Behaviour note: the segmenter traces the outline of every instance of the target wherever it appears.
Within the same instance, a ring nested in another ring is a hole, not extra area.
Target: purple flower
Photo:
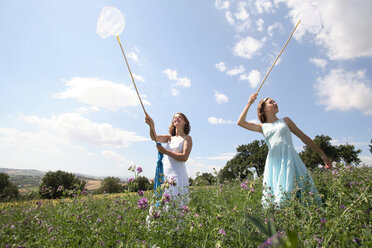
[[[60,192],[64,190],[64,187],[61,185],[60,185],[57,190],[57,192]]]
[[[161,218],[160,217],[160,211],[153,210],[151,214],[151,217],[155,219]]]
[[[240,187],[241,185],[241,190],[247,189],[247,186],[244,182],[242,183],[241,183]]]
[[[138,202],[138,207],[141,209],[146,209],[148,205],[148,199],[146,198],[141,198]]]
[[[129,178],[128,181],[130,184],[133,180],[134,182],[134,178]]]
[[[55,238],[55,236],[54,236],[51,238],[52,242]]]
[[[226,237],[226,233],[222,228],[218,230],[220,231],[217,233]]]
[[[356,238],[352,240],[354,242],[358,244],[359,245],[361,245],[361,240]]]
[[[142,197],[144,194],[143,190],[140,190],[136,193],[138,193],[138,195]]]
[[[169,179],[168,180],[169,185],[174,186],[178,185],[177,184],[177,183],[174,177],[172,177]]]
[[[53,227],[49,227],[48,230],[48,232],[51,232],[55,229]]]
[[[182,207],[180,208],[182,212],[188,212],[189,210],[189,209],[185,204],[184,206],[180,206]]]
[[[170,195],[168,193],[164,193],[162,197],[162,202],[165,203],[170,202]]]
[[[118,215],[117,218],[117,220],[123,220],[123,217],[120,215]]]
[[[322,225],[323,224],[327,223],[327,220],[323,218],[322,217],[320,221]]]
[[[199,214],[195,213],[194,215],[195,217],[199,217]]]
[[[252,187],[250,187],[249,189],[253,194],[255,191],[256,190]]]
[[[137,169],[138,174],[139,173],[143,172],[142,167],[139,166]]]
[[[324,239],[324,238],[319,239],[317,236],[318,235],[314,235],[315,240],[319,243],[322,243]]]
[[[342,209],[346,209],[346,206],[345,205],[341,205],[340,208]]]

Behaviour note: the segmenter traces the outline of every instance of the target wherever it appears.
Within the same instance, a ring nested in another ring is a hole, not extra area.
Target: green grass
[[[331,171],[315,171],[313,176],[324,203],[321,207],[315,203],[308,205],[313,199],[311,195],[304,195],[303,203],[294,198],[285,206],[279,209],[272,208],[264,209],[261,204],[262,184],[260,179],[248,182],[248,189],[242,189],[239,181],[208,187],[191,187],[190,192],[190,202],[187,209],[171,208],[167,211],[160,207],[160,218],[151,218],[149,225],[145,220],[149,213],[149,206],[141,210],[138,205],[139,195],[131,193],[79,196],[75,198],[56,200],[46,200],[4,203],[0,204],[0,247],[167,247],[257,247],[271,235],[275,234],[286,242],[282,247],[293,247],[297,239],[300,247],[371,247],[371,188],[372,168],[342,168]],[[151,200],[153,192],[145,192],[144,198]],[[273,239],[274,244],[279,239]]]

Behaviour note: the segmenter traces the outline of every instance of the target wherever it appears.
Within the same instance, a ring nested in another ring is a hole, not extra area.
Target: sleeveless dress
[[[273,203],[279,205],[285,200],[288,199],[293,190],[298,187],[300,188],[299,194],[307,194],[311,191],[315,195],[318,193],[313,180],[295,149],[292,142],[291,132],[284,119],[280,119],[272,123],[262,123],[262,129],[268,149],[268,155],[266,159],[263,180],[264,188],[262,200],[262,204],[266,207]],[[319,196],[317,196],[316,201],[321,202]]]
[[[164,156],[163,167],[164,165],[164,175],[167,180],[175,180],[176,183],[175,187],[170,185],[168,189],[166,189],[164,193],[170,194],[171,201],[178,201],[179,204],[186,205],[188,204],[188,197],[189,181],[187,172],[185,162],[179,161],[169,156]],[[165,149],[176,152],[181,153],[183,152],[183,148],[184,140],[181,136],[172,136],[169,142],[165,145]]]

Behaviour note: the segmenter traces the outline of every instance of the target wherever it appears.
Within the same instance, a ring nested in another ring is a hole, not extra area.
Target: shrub
[[[118,193],[123,191],[123,187],[120,183],[120,179],[116,177],[106,177],[103,181],[99,190],[99,192],[114,193]]]
[[[63,196],[71,196],[84,189],[86,182],[77,178],[74,174],[59,170],[56,172],[50,172],[46,173],[42,179],[42,182],[39,187],[39,193],[41,198],[52,199],[56,198],[60,198]]]
[[[10,182],[9,177],[10,176],[5,173],[0,173],[0,199],[2,200],[9,199],[13,199],[18,197],[18,190],[17,186]]]

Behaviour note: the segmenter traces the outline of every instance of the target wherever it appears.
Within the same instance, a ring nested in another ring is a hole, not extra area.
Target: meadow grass
[[[330,171],[316,171],[312,174],[324,204],[315,204],[313,192],[303,192],[302,201],[294,197],[279,209],[275,207],[263,208],[261,203],[262,191],[262,179],[241,182],[235,181],[220,185],[190,187],[190,200],[188,206],[173,205],[172,201],[166,204],[162,204],[149,213],[153,192],[147,190],[142,197],[136,193],[107,194],[99,195],[80,195],[76,197],[56,200],[37,200],[0,203],[0,247],[255,247],[259,246],[264,247],[275,246],[275,240],[282,239],[282,247],[294,247],[297,241],[297,247],[372,247],[371,232],[371,184],[372,168],[341,167]],[[264,230],[271,230],[271,234],[264,234]]]

